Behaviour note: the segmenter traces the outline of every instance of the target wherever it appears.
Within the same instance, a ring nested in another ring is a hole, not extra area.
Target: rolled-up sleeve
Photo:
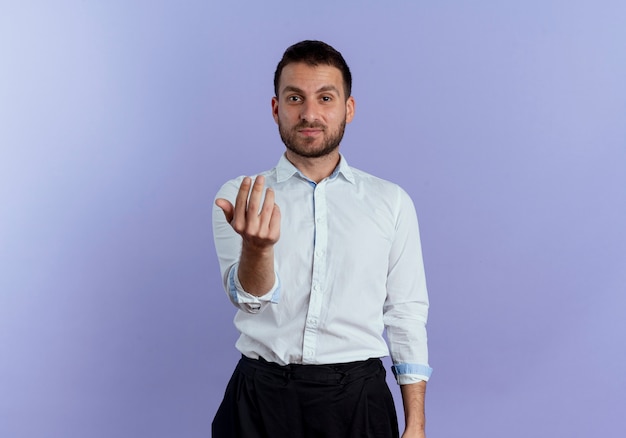
[[[280,284],[277,273],[275,273],[275,278],[273,287],[265,294],[261,296],[255,296],[245,291],[241,285],[237,274],[238,270],[238,263],[231,268],[227,278],[227,283],[225,287],[231,301],[234,305],[249,313],[257,313],[261,311],[263,307],[269,303],[278,303],[280,296]]]

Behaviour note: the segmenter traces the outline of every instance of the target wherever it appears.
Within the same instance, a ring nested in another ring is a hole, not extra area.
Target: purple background
[[[427,400],[429,437],[622,437],[626,428],[626,36],[626,5],[623,1],[427,2],[395,1],[246,2],[188,1],[3,1],[0,5],[0,436],[26,438],[205,437],[237,357],[232,307],[221,289],[211,234],[210,213],[214,194],[225,179],[273,167],[283,149],[270,113],[273,71],[285,47],[304,38],[324,39],[343,52],[355,75],[356,119],[348,128],[342,149],[351,165],[401,184],[414,198],[420,219],[431,304],[430,335],[432,375]]]

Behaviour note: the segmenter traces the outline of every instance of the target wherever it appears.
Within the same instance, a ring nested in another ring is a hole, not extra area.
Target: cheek
[[[346,111],[341,109],[337,109],[328,114],[328,121],[333,123],[334,124],[338,125],[342,123],[343,123],[346,118]]]
[[[288,107],[287,109],[279,109],[278,116],[282,121],[290,121],[294,119],[295,116],[297,119],[297,112],[293,111],[294,110],[290,111]]]

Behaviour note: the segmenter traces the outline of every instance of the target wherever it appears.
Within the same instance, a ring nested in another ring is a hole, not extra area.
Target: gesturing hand
[[[227,220],[236,232],[242,236],[243,245],[251,249],[263,250],[273,246],[279,240],[280,230],[280,209],[275,203],[275,192],[270,188],[266,189],[265,198],[261,207],[261,201],[264,189],[265,177],[259,174],[252,185],[252,180],[249,176],[244,178],[239,189],[234,206],[226,199],[220,198],[216,199],[216,205],[222,209]]]

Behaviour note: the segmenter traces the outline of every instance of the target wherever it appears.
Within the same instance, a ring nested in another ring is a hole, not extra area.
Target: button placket
[[[327,211],[325,191],[326,186],[325,182],[322,182],[315,187],[314,193],[315,237],[313,256],[312,282],[307,316],[305,326],[303,344],[303,363],[315,363],[317,337],[318,333],[319,321],[323,300],[323,286],[326,273],[326,261],[325,257],[327,246]]]

